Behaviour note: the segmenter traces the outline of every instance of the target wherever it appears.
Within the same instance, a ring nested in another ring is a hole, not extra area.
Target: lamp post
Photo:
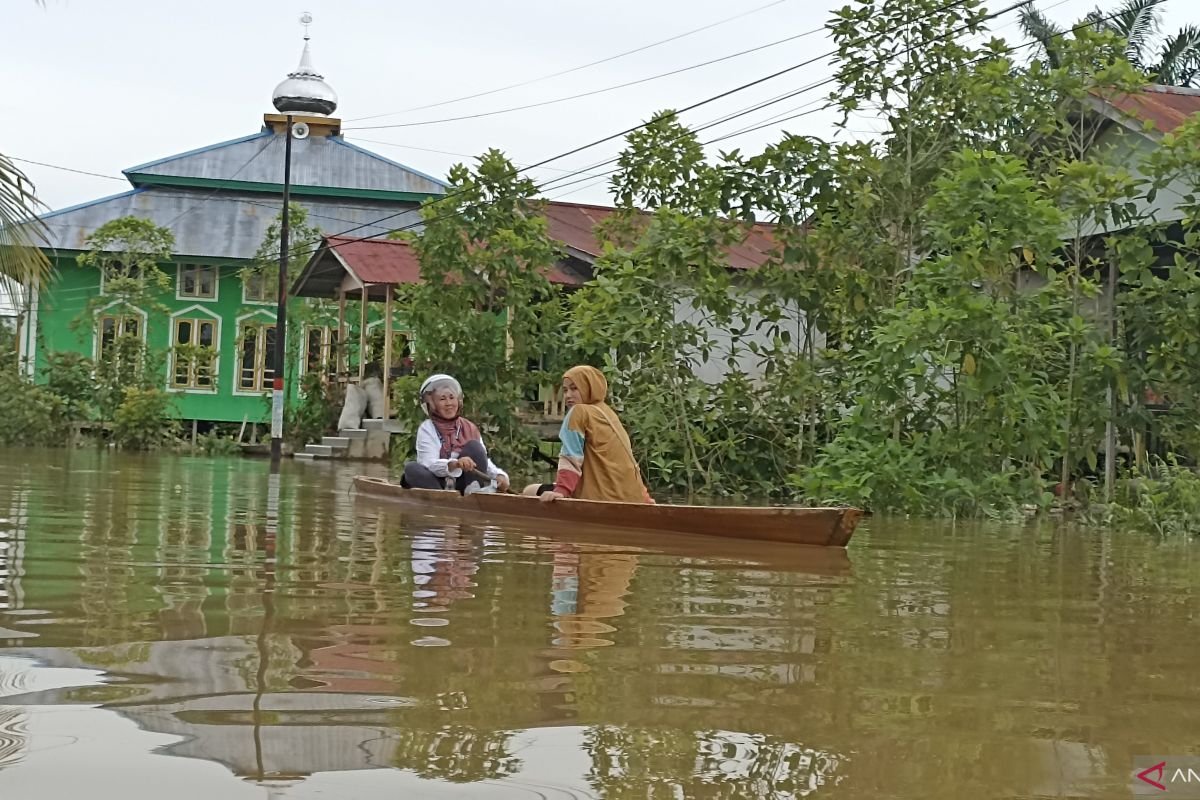
[[[285,138],[284,173],[282,196],[283,207],[280,239],[278,297],[274,354],[274,367],[271,434],[271,460],[273,465],[278,465],[282,455],[282,447],[284,408],[286,343],[287,327],[287,276],[289,255],[290,183],[293,115],[286,116]]]

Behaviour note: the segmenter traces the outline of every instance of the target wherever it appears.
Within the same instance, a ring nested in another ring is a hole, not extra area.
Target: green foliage
[[[63,402],[63,412],[69,419],[78,421],[92,418],[95,408],[96,387],[93,376],[95,368],[91,360],[79,353],[68,351],[48,353],[45,371],[47,390],[61,398]]]
[[[1146,470],[1129,474],[1121,483],[1113,503],[1097,505],[1090,510],[1087,518],[1092,521],[1161,535],[1200,535],[1200,476],[1194,468],[1186,467],[1173,460],[1153,459]]]
[[[118,408],[125,402],[125,393],[127,389],[149,390],[162,385],[164,356],[150,350],[139,335],[121,333],[115,336],[111,344],[105,348],[95,365],[94,378],[95,406],[101,421],[113,421]]]
[[[541,383],[558,378],[555,355],[561,351],[560,324],[562,315],[560,291],[546,277],[561,255],[549,233],[532,180],[521,178],[512,163],[498,151],[483,153],[474,169],[459,164],[451,169],[448,197],[424,208],[425,229],[412,243],[420,258],[422,283],[400,287],[397,294],[416,343],[414,366],[419,376],[439,371],[454,374],[464,388],[466,413],[482,427],[497,462],[510,469],[527,465],[533,440],[516,413]],[[395,394],[397,414],[407,417],[413,429],[425,417],[414,401],[414,394]],[[549,378],[540,368],[552,369]],[[399,383],[397,393],[408,384]]]
[[[218,431],[214,430],[197,437],[196,446],[197,451],[206,455],[215,457],[240,455],[241,447],[238,441],[234,438],[222,436]]]
[[[116,406],[112,419],[112,440],[119,448],[131,450],[151,450],[174,443],[178,435],[178,422],[173,411],[173,401],[169,393],[160,388],[148,388],[130,387],[123,390],[121,402]]]
[[[333,393],[333,387],[324,381],[319,371],[311,371],[304,374],[301,384],[299,402],[286,408],[284,420],[284,435],[295,451],[309,443],[318,441],[337,424],[339,408]]]
[[[70,419],[64,399],[45,387],[36,385],[23,377],[17,368],[15,354],[0,350],[0,419],[0,446],[60,445],[67,440]]]
[[[272,221],[252,259],[251,265],[240,272],[242,280],[261,280],[267,291],[267,296],[277,298],[282,237],[283,214],[281,210]],[[294,203],[289,203],[289,238],[287,268],[289,278],[294,279],[312,255],[321,240],[322,233],[319,228],[308,223],[308,213],[305,208]]]
[[[144,310],[151,306],[160,307],[157,303],[158,297],[171,288],[171,277],[161,269],[160,264],[169,261],[174,248],[174,237],[169,229],[157,226],[149,220],[134,216],[128,216],[113,220],[96,229],[86,240],[88,249],[77,258],[79,266],[99,270],[105,292],[89,301],[80,324],[91,324],[94,312],[101,306],[108,306],[115,301],[119,308],[132,307]]]

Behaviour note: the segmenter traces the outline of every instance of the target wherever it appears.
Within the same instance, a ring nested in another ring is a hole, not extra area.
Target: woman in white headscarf
[[[450,375],[438,374],[428,378],[421,386],[419,399],[428,417],[418,428],[416,439],[417,459],[405,463],[403,485],[410,488],[433,489],[456,489],[464,494],[490,487],[492,480],[501,492],[509,488],[509,475],[490,460],[478,426],[462,416],[463,394],[460,383]]]

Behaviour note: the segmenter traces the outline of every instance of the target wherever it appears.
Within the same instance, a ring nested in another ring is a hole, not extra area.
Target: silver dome
[[[311,60],[309,43],[306,39],[298,68],[275,88],[272,97],[274,107],[282,114],[296,113],[329,115],[337,108],[337,94],[314,69]]]

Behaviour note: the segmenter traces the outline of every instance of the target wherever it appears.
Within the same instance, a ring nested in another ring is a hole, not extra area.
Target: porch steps
[[[377,461],[386,460],[392,435],[404,429],[403,423],[393,420],[373,419],[363,419],[361,428],[339,430],[337,435],[323,436],[321,442],[306,445],[303,450],[295,454],[295,458],[307,461],[337,459]]]

